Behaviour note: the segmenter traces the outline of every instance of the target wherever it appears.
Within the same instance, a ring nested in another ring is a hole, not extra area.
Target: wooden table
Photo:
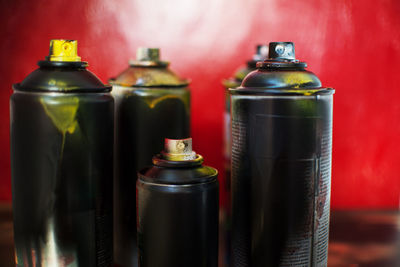
[[[15,266],[14,261],[13,233],[12,216],[11,208],[10,204],[0,204],[0,266],[8,267]]]
[[[399,211],[333,211],[331,217],[330,239],[329,250],[329,267],[355,266],[366,267],[400,267],[400,215]]]
[[[329,246],[329,267],[400,267],[400,211],[333,211],[331,217],[330,243]],[[14,255],[12,225],[12,216],[11,209],[9,204],[0,204],[0,266],[5,267],[9,267],[14,266]]]

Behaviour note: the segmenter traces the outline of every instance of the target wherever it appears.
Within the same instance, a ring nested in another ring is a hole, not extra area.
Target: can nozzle
[[[138,47],[136,54],[136,59],[134,60],[130,60],[129,63],[132,66],[147,67],[151,66],[152,67],[167,67],[169,63],[166,61],[160,61],[160,49],[158,48]]]
[[[139,47],[137,50],[136,56],[136,60],[139,61],[153,61],[158,62],[160,58],[159,48],[155,48]]]
[[[71,62],[80,62],[81,58],[77,55],[77,41],[75,40],[54,39],[50,41],[50,47],[49,54],[46,58],[46,60],[50,61]]]
[[[165,141],[164,151],[161,152],[164,158],[168,160],[175,161],[181,161],[192,160],[196,159],[196,154],[192,149],[192,138],[180,139],[170,139],[166,138]]]
[[[272,60],[285,60],[292,61],[296,60],[295,57],[295,48],[293,42],[270,42],[269,45],[269,59]]]

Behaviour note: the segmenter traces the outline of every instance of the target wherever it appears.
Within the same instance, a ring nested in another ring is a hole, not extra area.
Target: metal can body
[[[156,58],[140,58],[136,61],[131,62],[131,66],[120,74],[117,78],[110,80],[113,85],[112,93],[116,101],[115,112],[115,160],[114,223],[114,253],[115,263],[123,267],[137,266],[136,204],[135,192],[137,176],[137,171],[151,164],[153,156],[163,149],[164,138],[187,138],[190,134],[190,92],[187,86],[189,82],[178,77],[168,68],[168,62],[158,61],[158,49],[142,49],[138,49],[138,57],[143,56],[143,51],[147,53],[157,52]]]
[[[14,92],[10,99],[12,192],[15,249],[16,253],[16,266],[112,266],[112,240],[113,132],[113,119],[114,101],[109,92],[111,88],[103,85],[94,75],[85,69],[86,62],[62,62],[40,61],[40,68],[29,75],[22,83],[14,85]],[[70,47],[70,41],[65,41],[65,51]]]
[[[67,266],[74,263],[78,266],[110,266],[112,259],[112,169],[113,103],[111,95],[97,94],[28,93],[16,92],[11,96],[11,147],[14,230],[17,266]]]
[[[251,74],[238,90],[231,95],[232,115],[232,228],[232,258],[233,266],[305,266],[327,266],[329,223],[331,166],[332,108],[332,90],[319,87],[319,81],[312,73],[300,70],[275,70],[258,70]],[[290,88],[290,83],[284,88],[271,88],[253,85],[263,83],[269,85],[274,83],[278,84],[293,79],[297,82],[296,88]]]
[[[218,266],[218,190],[218,186],[215,181],[206,183],[191,185],[175,185],[155,184],[145,182],[139,179],[137,184],[138,204],[138,232],[139,258],[140,266],[169,266],[173,267],[178,266],[199,266],[206,267]]]
[[[332,112],[332,95],[326,96],[269,97],[259,96],[232,96],[232,134],[233,138],[232,159],[232,177],[233,213],[235,218],[233,224],[233,256],[234,266],[250,266],[242,263],[251,259],[251,266],[296,266],[326,266],[329,222]]]
[[[214,267],[218,266],[218,191],[217,170],[201,165],[201,156],[190,162],[170,162],[164,161],[159,157],[154,157],[154,166],[139,171],[139,178],[137,182],[137,200],[139,263],[140,267],[148,267],[161,266],[165,267],[190,266]]]

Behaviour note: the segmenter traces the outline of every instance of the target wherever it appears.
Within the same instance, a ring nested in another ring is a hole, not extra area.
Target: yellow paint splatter
[[[289,85],[293,85],[293,88],[300,88],[300,85],[308,83],[312,83],[313,81],[309,75],[304,75],[301,73],[292,73],[284,76],[284,82]]]
[[[53,123],[60,132],[64,135],[68,132],[68,133],[72,134],[75,130],[77,126],[76,114],[79,106],[79,101],[78,97],[67,97],[63,96],[57,97],[52,96],[52,97],[44,99],[45,98],[41,98],[40,101],[46,113],[51,119]]]
[[[306,96],[310,96],[322,90],[320,89],[303,89],[295,90],[297,89],[292,90],[288,89],[290,90],[284,90],[287,92],[292,93],[296,93]]]
[[[167,99],[182,99],[178,96],[172,95],[164,95],[164,96],[154,99],[153,99],[150,101],[146,101],[150,108],[152,109],[159,103]]]

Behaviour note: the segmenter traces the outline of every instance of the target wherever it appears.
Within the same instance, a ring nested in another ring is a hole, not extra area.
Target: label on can
[[[300,267],[327,267],[327,253],[329,225],[331,150],[331,121],[322,120],[320,116],[279,116],[267,114],[258,114],[251,118],[240,118],[232,121],[232,187],[234,220],[233,221],[233,253],[232,258],[234,266],[259,266],[263,263],[281,267],[295,266]],[[272,235],[277,241],[284,240],[277,253],[270,252],[275,244],[271,239]],[[281,255],[275,262],[276,255]],[[277,233],[277,226],[281,232]]]

